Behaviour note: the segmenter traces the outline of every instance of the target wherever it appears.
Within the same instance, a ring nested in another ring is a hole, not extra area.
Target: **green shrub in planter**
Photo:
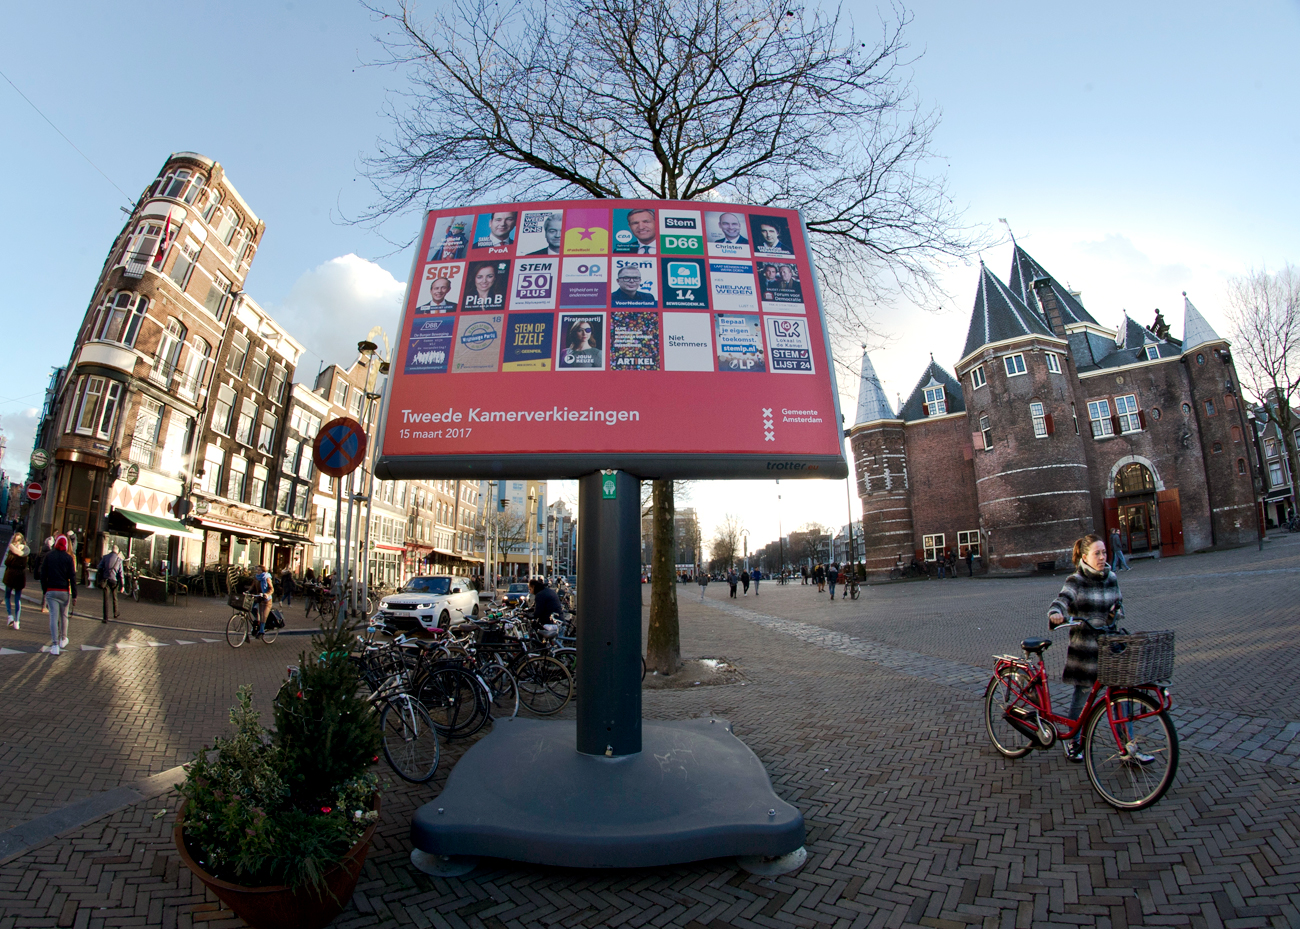
[[[286,688],[277,700],[274,733],[262,726],[248,686],[242,687],[231,713],[234,736],[216,739],[211,749],[205,747],[187,767],[186,781],[176,789],[187,802],[184,821],[185,842],[196,861],[213,875],[248,887],[272,884],[321,886],[325,869],[342,859],[373,821],[378,779],[369,769],[376,760],[381,738],[376,717],[359,691],[359,676],[348,655],[354,629],[337,630],[325,625],[312,640],[312,653],[300,655],[299,688]]]

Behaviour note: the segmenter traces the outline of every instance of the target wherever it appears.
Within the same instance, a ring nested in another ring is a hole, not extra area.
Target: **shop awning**
[[[152,515],[115,507],[112,514],[129,523],[134,531],[196,540],[201,542],[202,534],[171,518]]]
[[[213,530],[227,532],[237,536],[271,539],[278,539],[277,533],[213,519],[206,516],[195,517],[196,522],[201,523],[203,527]]]

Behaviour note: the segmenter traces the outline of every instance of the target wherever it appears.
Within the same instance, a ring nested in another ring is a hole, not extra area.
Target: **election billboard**
[[[441,209],[427,213],[413,266],[379,428],[379,478],[572,478],[603,469],[621,469],[645,478],[843,478],[842,425],[824,315],[804,225],[797,211],[729,204],[656,200],[598,200],[511,203]]]

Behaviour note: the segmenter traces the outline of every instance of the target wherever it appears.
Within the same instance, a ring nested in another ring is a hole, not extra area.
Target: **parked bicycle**
[[[1049,749],[1058,742],[1082,737],[1085,767],[1092,786],[1108,804],[1120,809],[1140,810],[1158,801],[1170,787],[1178,766],[1179,748],[1176,730],[1168,714],[1172,706],[1168,684],[1173,670],[1174,632],[1152,632],[1127,635],[1110,632],[1099,635],[1098,677],[1077,720],[1054,713],[1042,654],[1052,645],[1052,639],[1025,639],[1021,646],[1026,658],[999,654],[984,696],[986,730],[996,750],[1008,758],[1020,758],[1035,749]],[[1071,620],[1057,629],[1080,625],[1080,620]]]

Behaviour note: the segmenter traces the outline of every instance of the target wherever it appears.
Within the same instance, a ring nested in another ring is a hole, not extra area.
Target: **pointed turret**
[[[1206,343],[1224,341],[1215,331],[1190,301],[1184,292],[1185,313],[1184,326],[1183,349],[1184,353]]]
[[[1095,319],[1089,314],[1080,301],[1065,288],[1022,248],[1017,244],[1013,251],[1013,260],[1008,287],[1044,322],[1055,330],[1056,326],[1052,316],[1059,312],[1061,327],[1083,322],[1096,323]],[[1054,298],[1055,307],[1045,307],[1035,291],[1044,287],[1049,290]]]
[[[995,276],[981,261],[980,279],[974,308],[962,358],[967,357],[985,345],[1028,335],[1056,336],[1037,313],[1029,308],[1024,301]]]
[[[864,346],[862,358],[857,410],[855,425],[860,425],[876,421],[896,418]]]

